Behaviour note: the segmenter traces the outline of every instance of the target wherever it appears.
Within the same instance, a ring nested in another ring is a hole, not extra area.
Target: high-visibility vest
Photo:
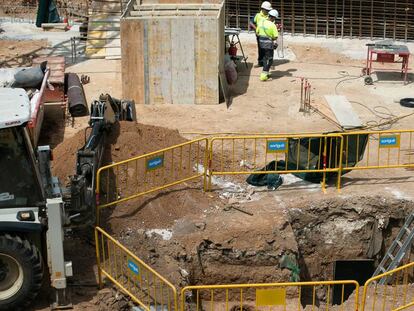
[[[275,40],[278,36],[278,31],[276,26],[275,23],[267,19],[264,19],[259,23],[257,28],[256,30],[257,34],[261,37],[266,37],[272,40]]]
[[[261,21],[268,18],[268,15],[266,15],[262,12],[264,11],[261,11],[255,15],[253,22],[256,26],[257,27]]]

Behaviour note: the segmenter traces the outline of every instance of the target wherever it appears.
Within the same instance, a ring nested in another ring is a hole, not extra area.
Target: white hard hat
[[[278,18],[279,16],[279,14],[277,10],[273,9],[269,11],[269,16],[271,16],[275,18]]]
[[[268,11],[272,10],[272,7],[270,2],[266,1],[264,1],[261,6],[261,8]]]

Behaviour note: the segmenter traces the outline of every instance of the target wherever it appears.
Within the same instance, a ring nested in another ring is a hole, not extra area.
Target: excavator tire
[[[0,235],[0,311],[11,310],[27,310],[27,307],[37,295],[42,285],[43,273],[43,268],[42,257],[37,247],[27,240],[20,237],[8,234]]]

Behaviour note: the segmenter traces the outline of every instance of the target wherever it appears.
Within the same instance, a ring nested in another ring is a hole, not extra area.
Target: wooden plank
[[[219,102],[218,83],[218,52],[217,31],[218,27],[216,18],[203,19],[196,19],[195,36],[195,103],[198,104],[216,104]]]
[[[42,23],[41,26],[44,31],[68,31],[69,29],[69,27],[67,23]]]
[[[45,61],[47,61],[47,65],[50,69],[49,83],[50,82],[56,84],[62,84],[62,86],[64,82],[65,64],[65,58],[62,56],[51,56],[49,57],[40,57],[33,59],[32,66],[36,66],[40,64]]]
[[[120,3],[114,2],[93,2],[91,6],[92,11],[95,12],[119,12],[120,14],[121,10],[121,6]]]
[[[110,48],[118,48],[121,46],[120,39],[108,39],[104,40],[88,40],[87,44],[87,48],[103,48],[101,47]]]
[[[68,23],[43,23],[41,24],[42,28],[61,28],[63,29],[68,27]]]
[[[53,68],[57,67],[58,66],[64,66],[65,64],[65,58],[62,56],[44,56],[42,57],[38,57],[33,59],[33,64],[39,64],[45,61],[47,61],[49,66]]]
[[[121,52],[122,90],[123,98],[135,100],[136,104],[144,103],[145,98],[144,81],[144,41],[143,43],[144,35],[144,22],[137,20],[121,20]]]
[[[120,16],[116,15],[112,15],[105,14],[101,15],[94,15],[89,18],[89,22],[92,23],[112,22],[120,22]]]
[[[148,60],[149,68],[148,66],[149,88],[149,104],[157,104],[172,103],[171,88],[172,79],[171,74],[171,41],[173,41],[170,34],[171,24],[170,20],[150,20],[148,30]]]
[[[193,19],[174,19],[171,21],[172,55],[172,96],[174,104],[194,104],[195,100],[195,79],[194,42],[195,44],[194,31],[195,26]]]
[[[85,52],[86,57],[91,58],[104,58],[106,55],[106,48],[87,48],[86,47]]]
[[[115,27],[119,28],[120,26],[120,21],[107,21],[101,20],[103,21],[90,21],[88,27],[97,26],[97,27],[102,26]]]
[[[103,39],[101,40],[114,39],[120,39],[120,31],[102,31],[96,30],[94,31],[89,31],[88,34],[88,39],[96,40]]]
[[[354,110],[351,104],[345,96],[329,95],[325,95],[325,98],[339,123],[343,128],[348,129],[360,127],[363,126],[358,116]]]
[[[120,31],[120,25],[116,26],[106,25],[91,25],[89,26],[88,27],[88,31]]]

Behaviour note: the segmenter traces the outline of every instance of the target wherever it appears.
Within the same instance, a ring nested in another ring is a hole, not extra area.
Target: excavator
[[[21,88],[0,88],[0,310],[26,310],[39,292],[44,278],[50,275],[50,286],[55,290],[55,300],[51,307],[57,309],[70,306],[70,298],[67,292],[68,278],[72,276],[72,263],[65,258],[63,243],[66,230],[93,225],[95,221],[95,207],[96,172],[102,164],[106,136],[116,122],[123,120],[134,121],[134,102],[116,99],[107,94],[92,102],[90,106],[89,134],[83,147],[78,150],[74,176],[70,176],[70,182],[67,187],[62,187],[58,179],[51,174],[52,152],[50,146],[37,146],[38,140],[43,121],[44,112],[41,94],[47,86],[47,71],[40,90],[40,94],[34,102],[30,100],[26,91]]]

